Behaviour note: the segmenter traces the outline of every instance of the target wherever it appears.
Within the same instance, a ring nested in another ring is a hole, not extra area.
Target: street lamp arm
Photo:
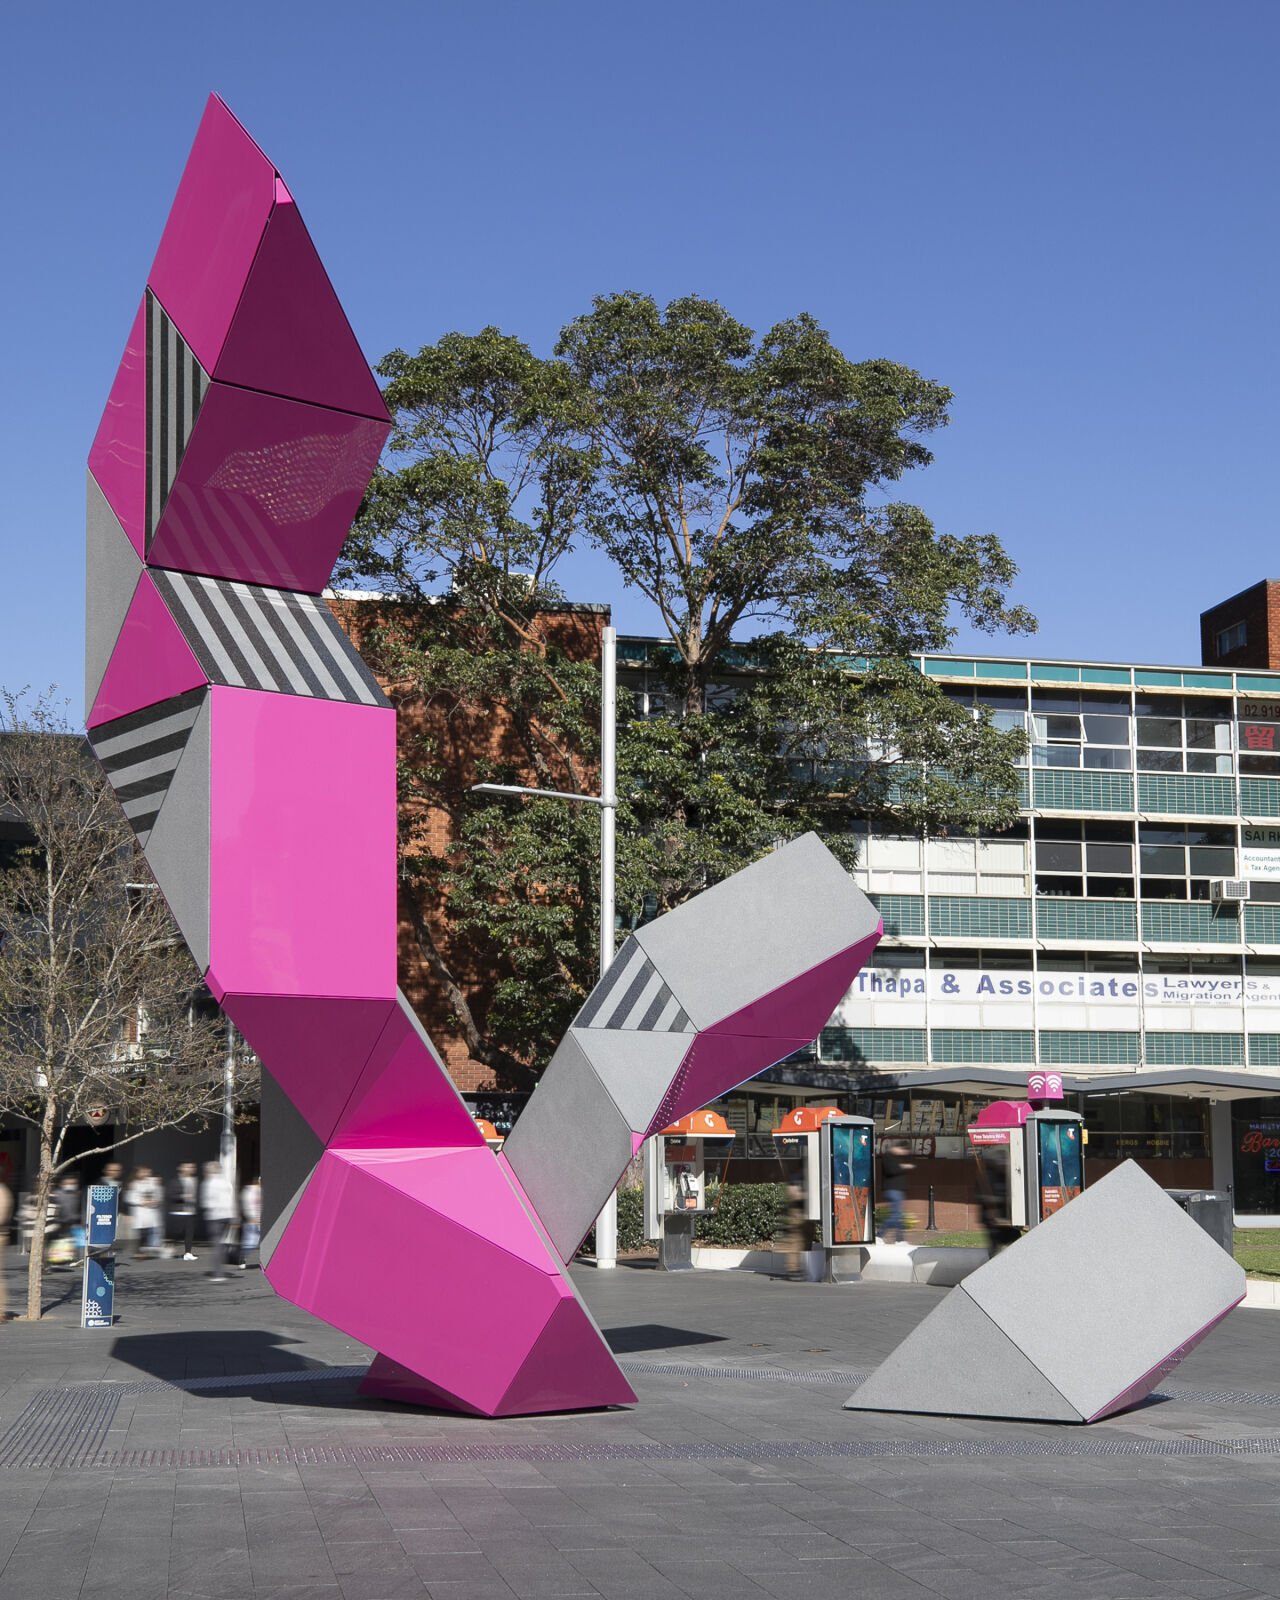
[[[616,796],[601,796],[531,787],[488,783],[479,783],[471,785],[471,792],[498,794],[525,795],[554,798],[599,805],[611,809],[616,809],[617,803]]]

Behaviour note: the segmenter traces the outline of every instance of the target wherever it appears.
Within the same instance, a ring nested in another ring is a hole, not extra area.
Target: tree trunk
[[[54,1173],[53,1133],[56,1122],[56,1105],[51,1095],[45,1104],[39,1135],[39,1164],[34,1201],[34,1218],[29,1248],[27,1292],[27,1309],[23,1320],[36,1321],[41,1319],[44,1269],[46,1220]]]

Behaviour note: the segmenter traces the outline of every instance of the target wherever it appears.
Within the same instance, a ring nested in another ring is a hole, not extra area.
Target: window
[[[1231,702],[1202,697],[1151,696],[1139,694],[1135,702],[1135,733],[1138,771],[1156,773],[1196,773],[1229,776],[1232,770]]]
[[[1217,632],[1215,643],[1216,653],[1219,659],[1245,647],[1248,638],[1246,621],[1239,621]]]
[[[1132,898],[1134,893],[1134,840],[1132,823],[1041,818],[1035,822],[1035,890],[1038,895],[1063,896],[1085,895],[1095,898]]]
[[[1141,877],[1141,896],[1145,899],[1208,899],[1210,878],[1234,876],[1236,871],[1236,831],[1233,826],[1144,823],[1138,825],[1139,870]]]

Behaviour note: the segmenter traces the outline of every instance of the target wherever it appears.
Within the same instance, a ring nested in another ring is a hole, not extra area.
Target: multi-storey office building
[[[834,1099],[910,1130],[917,1152],[916,1199],[933,1183],[940,1199],[963,1201],[970,1186],[963,1129],[978,1101],[1025,1092],[1026,1072],[1037,1065],[1060,1070],[1088,1121],[1093,1172],[1132,1155],[1168,1187],[1232,1187],[1238,1215],[1280,1221],[1280,671],[925,655],[918,665],[961,705],[990,708],[998,725],[1026,730],[1021,821],[999,835],[923,837],[874,828],[864,835],[857,878],[885,917],[884,942],[807,1059],[779,1066],[722,1106],[740,1135],[740,1156],[766,1156],[772,1128],[792,1097]],[[621,642],[620,676],[652,711],[663,693],[656,641],[629,638]]]

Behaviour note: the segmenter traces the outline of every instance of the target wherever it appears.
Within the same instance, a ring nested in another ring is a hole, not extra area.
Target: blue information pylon
[[[86,1216],[86,1251],[82,1296],[81,1328],[110,1328],[113,1324],[115,1262],[113,1248],[117,1232],[119,1191],[114,1185],[93,1185],[88,1190]]]

